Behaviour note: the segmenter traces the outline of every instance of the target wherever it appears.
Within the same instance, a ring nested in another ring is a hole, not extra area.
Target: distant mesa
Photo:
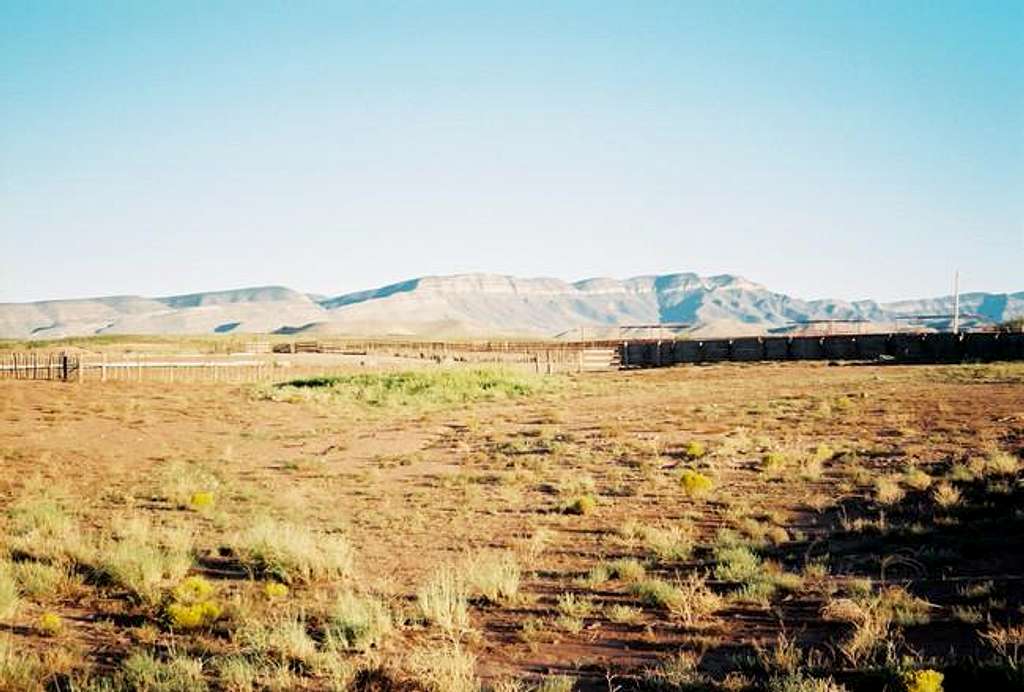
[[[369,290],[331,296],[304,293],[282,286],[266,286],[153,298],[126,296],[0,304],[0,338],[43,339],[102,334],[202,334],[255,333],[414,337],[419,338],[553,337],[571,338],[582,328],[587,338],[618,338],[621,325],[687,325],[686,333],[707,337],[804,332],[822,320],[842,320],[865,329],[888,329],[907,324],[910,315],[929,315],[917,325],[927,329],[948,329],[952,296],[879,303],[869,300],[850,302],[831,299],[805,300],[778,293],[742,277],[726,274],[704,277],[691,273],[640,276],[621,280],[603,276],[570,283],[556,278],[521,278],[504,275],[477,273],[416,278]],[[965,328],[1024,316],[1024,292],[1005,294],[971,293],[960,296]]]

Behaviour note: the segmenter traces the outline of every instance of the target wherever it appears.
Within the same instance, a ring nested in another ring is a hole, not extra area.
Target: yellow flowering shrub
[[[944,676],[941,672],[930,669],[909,671],[902,675],[902,681],[906,692],[943,692],[943,682]]]

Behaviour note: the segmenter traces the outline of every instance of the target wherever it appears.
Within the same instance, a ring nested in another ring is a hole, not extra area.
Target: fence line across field
[[[400,356],[385,350],[369,354],[343,354],[351,358],[345,361],[300,360],[296,362],[267,359],[211,359],[207,357],[131,357],[100,354],[15,352],[0,354],[0,379],[20,379],[95,382],[115,381],[200,383],[205,382],[235,383],[277,381],[332,374],[349,374],[369,368],[376,370],[397,370],[458,364],[468,367],[501,367],[536,373],[551,373],[606,369],[617,364],[614,349],[570,350],[559,348],[548,351],[521,352],[507,351],[482,352],[478,351],[462,352],[451,350],[444,358],[428,353],[405,353]]]
[[[134,357],[70,352],[9,352],[0,354],[0,377],[9,379],[178,381],[187,382],[254,382],[358,371],[363,369],[390,370],[460,364],[468,366],[509,368],[538,373],[604,371],[627,367],[658,367],[686,363],[821,360],[850,360],[913,363],[944,363],[1024,360],[1024,333],[963,332],[959,333],[884,333],[820,336],[768,336],[732,338],[648,340],[613,342],[596,341],[561,343],[525,342],[492,342],[471,344],[456,342],[294,342],[273,350],[278,354],[288,354],[283,362],[272,357],[216,360],[207,355]]]
[[[260,381],[270,376],[275,369],[273,363],[257,360],[212,361],[208,360],[160,360],[124,359],[111,361],[102,359],[83,361],[80,366],[78,380],[120,381],[213,382],[243,382]]]

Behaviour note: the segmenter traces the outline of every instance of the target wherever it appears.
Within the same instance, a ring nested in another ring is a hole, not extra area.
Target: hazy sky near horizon
[[[117,294],[158,295],[268,284],[333,295],[422,275],[477,271],[572,279],[674,272],[734,273],[802,298],[891,299],[947,294],[958,266],[964,290],[1021,291],[1024,283],[1024,1],[590,2],[174,2],[5,0],[0,15],[0,302]]]

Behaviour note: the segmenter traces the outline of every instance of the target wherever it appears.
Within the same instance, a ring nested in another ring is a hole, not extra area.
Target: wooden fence
[[[617,369],[619,350],[613,347],[567,348],[560,345],[548,349],[534,348],[529,351],[476,349],[463,351],[452,344],[443,349],[396,348],[391,344],[386,348],[369,349],[331,348],[320,352],[298,351],[294,357],[275,355],[251,355],[243,359],[209,357],[77,354],[34,352],[0,354],[0,378],[101,382],[230,383],[280,381],[310,376],[357,372],[363,370],[400,370],[454,366],[473,367],[496,367],[543,374]]]
[[[0,355],[0,378],[7,379],[56,380],[68,381],[79,377],[81,361],[78,355],[61,352],[57,353],[49,352],[45,353],[29,352],[22,353],[14,352]]]
[[[595,340],[578,342],[538,341],[425,341],[390,339],[370,340],[328,339],[315,341],[296,341],[274,344],[273,349],[276,354],[337,354],[353,356],[377,356],[409,359],[430,360],[440,363],[451,362],[496,365],[541,373],[550,373],[612,369],[618,367],[621,341],[615,340]]]

